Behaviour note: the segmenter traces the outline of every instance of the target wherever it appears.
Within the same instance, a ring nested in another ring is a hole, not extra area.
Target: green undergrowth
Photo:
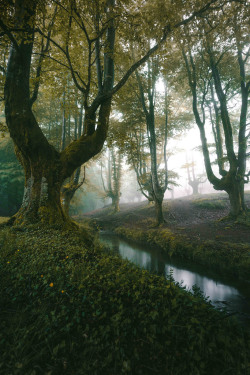
[[[193,205],[199,208],[204,209],[216,209],[214,210],[223,209],[229,206],[227,200],[218,199],[210,198],[212,199],[204,198],[197,198],[199,199],[194,199],[192,202]]]
[[[238,217],[236,223],[239,224],[246,226],[250,228],[250,210],[249,208],[246,212],[246,213],[243,214]]]
[[[179,258],[188,259],[200,264],[207,265],[221,272],[239,279],[250,282],[250,244],[236,244],[216,241],[207,241],[203,243],[192,242],[192,241],[184,236],[174,234],[170,229],[151,229],[147,230],[133,229],[125,227],[119,227],[114,231],[119,235],[125,238],[142,243],[146,243],[159,246],[162,250],[170,256],[176,256]]]
[[[237,322],[229,318],[226,313],[217,311],[197,292],[194,296],[169,280],[140,269],[128,262],[107,254],[87,228],[82,228],[80,232],[63,232],[31,226],[27,228],[13,228],[0,231],[0,375],[42,375],[65,374],[90,375],[155,374],[186,375],[218,374],[237,375],[250,373],[250,345],[248,333],[242,331]]]
[[[0,215],[0,224],[7,222],[9,218],[7,217],[1,217]]]

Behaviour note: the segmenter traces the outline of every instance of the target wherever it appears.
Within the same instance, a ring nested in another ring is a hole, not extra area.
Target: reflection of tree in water
[[[151,272],[156,274],[163,275],[167,278],[169,278],[171,274],[176,282],[180,283],[188,289],[199,294],[199,288],[202,294],[209,299],[215,307],[220,309],[225,308],[229,314],[236,314],[244,322],[248,323],[250,315],[250,307],[245,297],[235,288],[221,283],[216,280],[210,279],[199,273],[179,268],[172,264],[172,261],[170,265],[164,256],[153,249],[149,247],[142,247],[121,240],[115,235],[102,233],[100,236],[101,241],[110,248],[113,254],[121,256],[123,259],[127,259],[142,268],[146,269]],[[195,285],[194,290],[191,288]]]
[[[229,306],[231,311],[241,311],[245,310],[249,314],[249,307],[246,309],[244,301],[238,290],[233,287],[223,284],[200,274],[187,270],[182,269],[168,263],[168,262],[160,253],[158,254],[149,247],[145,250],[145,246],[140,249],[140,246],[128,243],[120,239],[116,235],[101,234],[100,238],[105,244],[109,246],[113,253],[120,255],[123,259],[127,259],[142,268],[146,269],[151,272],[163,275],[168,278],[172,274],[175,282],[183,282],[182,285],[186,286],[187,290],[192,290],[193,284],[203,292],[205,296],[212,300],[213,304],[218,307],[218,302],[226,302],[225,307]]]
[[[154,272],[160,275],[165,275],[165,263],[158,257],[154,255],[151,255],[151,272]]]

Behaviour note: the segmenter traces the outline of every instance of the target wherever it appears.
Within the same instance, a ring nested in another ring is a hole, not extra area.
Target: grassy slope
[[[206,241],[202,243],[198,243],[195,241],[186,240],[185,236],[174,234],[170,229],[152,229],[146,230],[134,229],[123,227],[117,227],[116,233],[125,238],[130,240],[157,246],[170,256],[175,256],[179,258],[190,260],[196,263],[209,266],[212,269],[214,269],[223,274],[248,282],[250,282],[250,245],[246,244],[232,244],[228,242],[224,243],[216,241]]]
[[[220,212],[224,207],[224,216],[227,211],[228,200],[225,194],[214,194],[186,200],[183,198],[181,203],[176,200],[179,206],[183,204],[183,208],[179,210],[178,215],[183,214],[184,225],[181,220],[175,222],[174,218],[176,205],[175,201],[170,201],[169,204],[164,206],[165,216],[171,218],[167,223],[157,227],[154,226],[154,207],[149,207],[146,202],[137,204],[124,205],[119,213],[113,214],[111,207],[107,207],[101,210],[98,210],[91,215],[92,221],[107,229],[110,227],[118,234],[130,240],[157,246],[170,256],[175,256],[208,266],[223,274],[246,281],[250,282],[250,226],[239,224],[235,226],[233,221],[227,222],[216,222],[221,215]],[[204,239],[201,233],[197,235],[196,225],[205,222],[210,216],[210,221],[202,228],[203,232],[209,233]],[[218,226],[223,234],[224,232],[224,240],[214,234]],[[234,236],[243,242],[241,243],[232,240]],[[250,194],[246,191],[246,198],[250,202]],[[240,236],[241,230],[245,235]],[[185,213],[185,205],[187,208]]]
[[[116,257],[107,255],[91,236],[89,228],[83,229],[81,233],[60,232],[32,226],[24,230],[17,228],[0,230],[0,308],[0,373],[4,375],[15,374],[21,375],[52,374],[102,375],[133,374],[169,374],[173,375],[184,374],[234,375],[250,373],[250,346],[249,337],[232,321],[223,314],[216,311],[199,296],[193,296],[163,278],[138,269],[130,264]]]

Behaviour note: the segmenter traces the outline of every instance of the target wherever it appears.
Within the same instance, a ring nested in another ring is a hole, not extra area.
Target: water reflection
[[[189,269],[184,265],[177,264],[166,256],[162,255],[159,249],[132,244],[131,244],[121,239],[116,235],[103,232],[100,235],[100,240],[109,246],[116,254],[120,254],[121,257],[129,260],[140,267],[152,272],[169,277],[170,273],[173,275],[174,280],[186,286],[186,288],[191,290],[193,285],[198,286],[203,293],[208,297],[214,305],[220,308],[225,308],[231,312],[238,312],[249,321],[250,319],[250,306],[249,299],[237,289],[235,287],[227,285],[204,275],[205,272],[199,272]]]

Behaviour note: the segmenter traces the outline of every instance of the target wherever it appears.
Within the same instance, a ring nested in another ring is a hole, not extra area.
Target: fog
[[[198,194],[215,194],[219,192],[214,189],[211,183],[207,180],[204,163],[203,155],[201,151],[201,143],[198,129],[195,126],[180,137],[172,138],[169,142],[167,148],[171,155],[168,159],[168,170],[176,172],[179,177],[175,180],[177,187],[170,184],[164,196],[164,199],[176,199],[176,198],[192,196],[193,192],[192,188],[189,184],[187,170],[184,165],[188,164],[193,165],[194,173],[196,178],[200,177],[201,181],[198,187]],[[105,185],[108,186],[107,175],[108,170],[107,163],[107,150],[96,160],[90,164],[86,171],[86,182],[80,190],[76,193],[72,203],[72,213],[84,213],[110,205],[113,201],[108,197],[103,188],[103,182],[101,178],[100,165],[100,160],[102,160],[103,166],[102,174]],[[123,157],[121,175],[121,188],[120,203],[138,202],[147,201],[146,197],[141,193],[134,170],[127,163]],[[216,175],[219,175],[217,166],[214,163],[213,168]],[[208,137],[208,142],[214,142],[211,133]],[[216,157],[215,154],[211,153],[211,161],[214,161]],[[245,185],[245,190],[250,190],[250,183]],[[190,168],[191,179],[192,177],[192,165]]]

